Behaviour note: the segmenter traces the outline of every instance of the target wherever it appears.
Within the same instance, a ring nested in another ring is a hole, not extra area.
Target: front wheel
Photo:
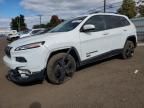
[[[51,83],[58,84],[62,84],[68,77],[72,77],[74,73],[76,70],[76,64],[75,60],[71,55],[64,53],[60,53],[58,54],[57,54],[53,56],[52,57],[49,61],[47,67],[47,75],[48,79]]]
[[[124,47],[122,54],[122,58],[124,59],[128,59],[132,57],[133,57],[135,48],[134,45],[135,44],[131,41],[127,41]]]

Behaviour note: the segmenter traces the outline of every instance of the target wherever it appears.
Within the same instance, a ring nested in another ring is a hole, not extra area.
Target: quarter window
[[[122,17],[120,17],[121,24],[122,26],[126,26],[130,25],[130,23],[126,18]]]

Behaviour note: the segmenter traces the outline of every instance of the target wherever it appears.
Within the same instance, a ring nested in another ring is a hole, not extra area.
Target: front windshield
[[[60,24],[48,32],[51,32],[49,33],[56,32],[67,32],[72,30],[76,28],[86,17],[77,17],[79,18],[72,19],[64,22]]]

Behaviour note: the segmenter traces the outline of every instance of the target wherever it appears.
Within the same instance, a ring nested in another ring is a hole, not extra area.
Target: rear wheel
[[[133,57],[135,48],[134,45],[135,44],[131,41],[127,41],[123,50],[122,55],[123,60],[124,59],[128,59],[132,57]]]
[[[47,67],[47,74],[48,80],[52,83],[57,84],[61,84],[65,81],[66,81],[70,76],[71,78],[76,70],[76,64],[75,60],[72,56],[68,54],[68,55],[65,53],[61,53],[57,54],[53,56],[52,57],[49,61]]]

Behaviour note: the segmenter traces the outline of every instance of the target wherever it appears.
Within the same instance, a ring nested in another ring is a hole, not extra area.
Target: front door
[[[81,48],[82,56],[82,60],[85,60],[96,56],[104,53],[108,51],[109,49],[108,47],[109,41],[107,37],[109,35],[108,31],[105,31],[106,26],[105,25],[105,21],[104,23],[103,16],[101,15],[95,15],[88,19],[84,25],[89,24],[95,25],[96,29],[95,27],[95,30],[91,30],[86,32],[80,32],[80,38]]]

